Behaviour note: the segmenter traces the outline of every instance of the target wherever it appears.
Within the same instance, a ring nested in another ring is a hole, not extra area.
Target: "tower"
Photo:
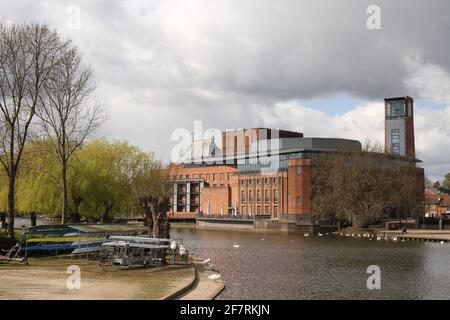
[[[412,97],[406,96],[407,97],[389,98],[385,99],[385,152],[387,153],[399,155],[405,157],[410,161],[415,162],[414,122],[413,105],[414,101]]]

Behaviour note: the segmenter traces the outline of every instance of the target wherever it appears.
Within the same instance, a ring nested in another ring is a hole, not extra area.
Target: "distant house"
[[[425,188],[425,213],[426,217],[438,217],[441,215],[445,215],[450,209],[450,194],[442,192],[437,189],[433,188]]]

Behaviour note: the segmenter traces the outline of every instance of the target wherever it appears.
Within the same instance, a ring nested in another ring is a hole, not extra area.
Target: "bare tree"
[[[12,25],[0,24],[0,162],[4,169],[8,178],[8,209],[9,237],[14,239],[15,191],[15,184],[24,147],[32,131],[34,118],[39,101],[39,97],[43,90],[43,86],[49,78],[52,71],[59,62],[59,52],[65,49],[69,43],[61,41],[57,33],[46,26],[37,24],[25,25]]]
[[[132,187],[135,198],[144,212],[149,231],[149,236],[157,238],[164,237],[167,231],[167,214],[169,203],[169,197],[171,193],[173,185],[167,175],[168,171],[164,169],[160,161],[154,159],[154,154],[141,153],[136,157],[136,161],[133,167]]]
[[[37,112],[41,126],[56,155],[61,168],[60,185],[62,196],[62,218],[61,223],[66,223],[68,215],[68,197],[67,172],[71,157],[75,151],[79,149],[87,138],[91,136],[99,126],[104,118],[103,110],[100,104],[92,99],[92,94],[95,89],[95,85],[92,79],[92,70],[82,64],[80,54],[75,47],[71,46],[60,52],[60,62],[52,71],[49,79],[44,86],[44,92],[40,97],[42,102]]]
[[[365,147],[362,152],[344,151],[327,154],[313,160],[312,181],[312,204],[315,217],[320,220],[337,219],[350,221],[354,227],[364,227],[381,219],[384,213],[389,210],[395,210],[399,208],[412,210],[418,202],[417,193],[417,170],[406,162],[399,159],[389,157],[379,152],[381,149],[377,145]]]

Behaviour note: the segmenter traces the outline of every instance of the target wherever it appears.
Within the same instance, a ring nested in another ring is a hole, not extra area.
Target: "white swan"
[[[202,263],[202,264],[206,264],[210,262],[211,260],[212,259],[209,258],[205,259]]]
[[[307,232],[303,234],[305,235],[303,236],[308,237],[309,235],[309,233]]]
[[[443,243],[444,245],[444,241],[440,241],[441,246]]]
[[[235,248],[239,248],[240,246],[238,243],[237,245],[234,241],[233,247]]]
[[[221,278],[221,275],[217,273],[213,274],[209,276],[208,275],[208,279],[215,280],[217,280]]]
[[[323,234],[319,232],[318,235],[319,236],[323,236]]]

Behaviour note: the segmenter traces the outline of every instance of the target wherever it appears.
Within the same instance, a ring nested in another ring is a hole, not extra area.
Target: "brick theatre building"
[[[173,182],[173,191],[170,203],[169,215],[173,217],[201,217],[261,220],[269,220],[282,222],[311,223],[311,159],[321,154],[343,150],[361,151],[362,147],[360,141],[345,139],[304,137],[304,133],[264,128],[226,130],[221,133],[220,138],[195,141],[184,151],[180,162],[171,164],[171,178]],[[413,109],[413,100],[409,97],[385,99],[385,148],[388,158],[393,156],[405,165],[415,165]],[[423,169],[418,168],[420,185],[423,191]]]

